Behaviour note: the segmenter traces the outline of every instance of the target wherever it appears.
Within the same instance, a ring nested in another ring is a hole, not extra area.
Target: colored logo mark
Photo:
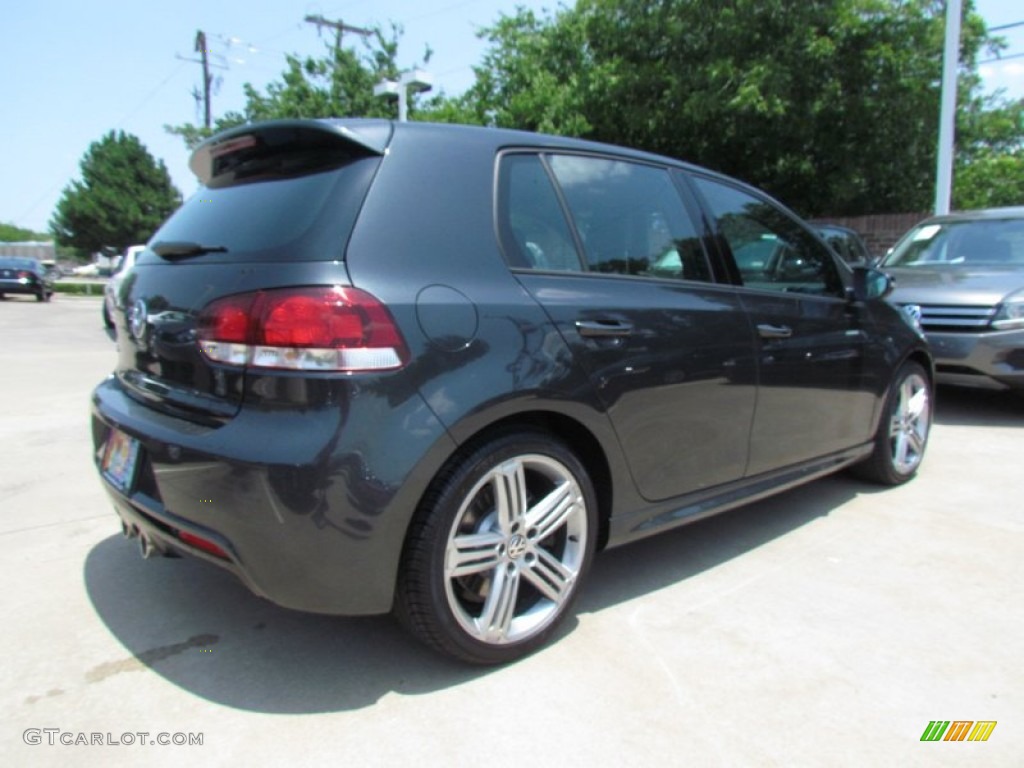
[[[988,741],[998,721],[930,721],[921,737],[920,741]]]

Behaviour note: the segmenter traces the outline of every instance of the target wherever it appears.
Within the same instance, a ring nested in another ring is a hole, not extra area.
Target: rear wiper
[[[223,246],[210,246],[188,241],[162,241],[152,245],[151,249],[160,256],[166,258],[186,258],[211,253],[221,252],[226,253],[228,249]]]

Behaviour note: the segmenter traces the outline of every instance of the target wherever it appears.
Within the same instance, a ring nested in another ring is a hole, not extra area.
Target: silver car
[[[146,248],[142,245],[135,245],[127,248],[116,268],[114,273],[105,286],[102,313],[103,320],[106,327],[110,329],[114,328],[113,313],[117,305],[117,293],[124,280],[134,266],[137,255]]]
[[[957,213],[929,218],[908,231],[879,265],[895,279],[896,287],[889,300],[918,317],[935,356],[938,382],[1002,389],[1011,388],[1024,390],[1024,206]]]

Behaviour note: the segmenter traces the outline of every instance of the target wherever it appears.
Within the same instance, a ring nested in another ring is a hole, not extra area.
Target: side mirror
[[[855,266],[853,270],[853,299],[857,301],[866,301],[884,298],[892,292],[894,285],[892,277],[876,268],[868,266]]]

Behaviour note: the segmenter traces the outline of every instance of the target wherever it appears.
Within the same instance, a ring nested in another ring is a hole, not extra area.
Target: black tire
[[[45,289],[42,287],[36,295],[37,302],[43,302],[47,301],[47,295]]]
[[[107,329],[114,329],[114,323],[109,313],[108,309],[106,305],[106,301],[104,300],[102,308],[102,316],[104,324]]]
[[[873,453],[867,459],[853,467],[853,473],[865,480],[889,486],[905,483],[915,475],[923,459],[932,421],[933,387],[924,368],[916,362],[907,361],[899,370],[890,389],[876,435]]]
[[[544,432],[518,431],[500,435],[455,457],[438,475],[419,507],[407,534],[395,599],[395,615],[423,643],[442,653],[470,663],[486,665],[506,663],[525,656],[544,644],[571,610],[592,561],[597,535],[597,506],[593,486],[581,461],[562,443]]]

